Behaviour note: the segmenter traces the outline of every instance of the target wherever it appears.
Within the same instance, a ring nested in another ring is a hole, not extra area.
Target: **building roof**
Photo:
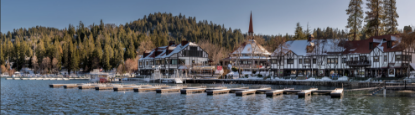
[[[401,38],[397,35],[385,35],[381,36],[374,36],[364,40],[356,41],[347,41],[343,46],[345,49],[346,50],[342,53],[345,54],[366,54],[371,52],[372,50],[377,47],[378,48],[384,52],[391,52],[403,50],[403,48],[401,47],[399,47],[400,41]],[[390,48],[388,48],[387,45],[387,41],[390,41],[396,43]],[[373,43],[373,49],[370,49],[369,48],[369,44],[372,43]]]
[[[138,59],[140,60],[155,59],[159,59],[169,57],[173,55],[174,54],[176,54],[181,51],[188,46],[198,46],[198,45],[192,42],[188,42],[188,43],[182,46],[182,44],[175,45],[169,46],[164,46],[158,47],[152,50],[151,51],[148,56]],[[169,49],[173,51],[171,52],[166,55],[167,51],[166,49]],[[156,52],[159,51],[160,53],[156,55]]]
[[[307,56],[308,55],[321,55],[336,54],[340,53],[344,51],[344,48],[338,45],[342,42],[342,41],[338,39],[315,39],[310,42],[307,40],[295,40],[287,41],[286,44],[287,47],[281,50],[281,48],[277,48],[274,52],[272,56],[283,55],[288,52],[291,51],[297,55]],[[309,46],[313,48],[312,52],[307,52],[307,47],[309,47]]]
[[[236,48],[232,53],[233,54],[249,54],[247,55],[253,54],[257,54],[270,55],[272,54],[268,52],[264,47],[259,44],[254,40],[248,40],[248,41],[243,43],[240,47]]]

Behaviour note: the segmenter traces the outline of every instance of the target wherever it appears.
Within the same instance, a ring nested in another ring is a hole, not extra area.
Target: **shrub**
[[[258,77],[263,77],[262,74],[258,74]]]
[[[257,74],[255,73],[258,71],[254,70],[252,72],[253,74]]]
[[[232,68],[232,71],[235,72],[239,69],[236,68]]]
[[[248,75],[245,75],[245,78],[248,78]]]

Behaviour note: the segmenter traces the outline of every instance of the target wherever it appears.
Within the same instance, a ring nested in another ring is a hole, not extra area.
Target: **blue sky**
[[[311,29],[319,27],[324,28],[329,26],[335,28],[344,29],[347,23],[347,16],[345,11],[350,0],[262,0],[258,1],[250,0],[208,0],[204,1],[196,0],[150,0],[146,1],[134,0],[43,0],[1,0],[1,32],[5,32],[22,27],[26,28],[38,25],[51,27],[55,27],[61,29],[66,28],[70,24],[78,25],[79,21],[83,22],[87,25],[94,23],[99,23],[100,18],[106,23],[123,24],[141,18],[149,13],[160,12],[167,12],[176,15],[180,14],[194,17],[198,20],[207,20],[217,24],[222,24],[233,29],[239,28],[244,33],[248,32],[249,15],[252,10],[253,18],[254,32],[257,34],[263,34],[272,35],[289,33],[293,34],[297,22],[300,22],[305,30],[308,22]],[[415,11],[415,0],[397,0],[397,11],[400,16],[398,19],[399,24],[398,29],[402,29],[404,25],[415,25],[415,16],[413,11]],[[366,5],[363,5],[366,12]]]

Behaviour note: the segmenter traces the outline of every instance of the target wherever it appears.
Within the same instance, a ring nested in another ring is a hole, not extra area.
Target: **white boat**
[[[63,78],[63,80],[71,80],[68,78]]]
[[[57,80],[57,78],[48,78],[51,80]]]
[[[14,80],[21,80],[21,78],[14,78]]]
[[[28,80],[28,78],[20,78],[23,80]]]
[[[52,80],[49,78],[43,78],[43,80]]]
[[[44,80],[41,78],[35,78],[35,80]]]
[[[6,80],[13,80],[13,78],[6,78]]]
[[[56,80],[63,80],[63,78],[56,78]]]

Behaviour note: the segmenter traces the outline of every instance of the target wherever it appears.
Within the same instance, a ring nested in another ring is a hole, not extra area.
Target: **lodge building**
[[[176,45],[174,41],[170,41],[168,46],[164,46],[158,47],[150,51],[145,51],[142,58],[139,59],[138,65],[140,75],[151,75],[157,67],[162,75],[174,75],[177,70],[187,70],[191,67],[195,65],[199,66],[208,64],[208,53],[206,52],[200,47],[196,44],[192,42],[185,41],[181,41],[181,43]]]
[[[402,39],[397,35],[388,35],[372,37],[368,39],[357,41],[351,41],[336,39],[321,39],[315,40],[313,36],[309,35],[307,40],[295,40],[286,42],[287,47],[278,48],[274,51],[270,59],[272,72],[276,76],[329,76],[333,74],[363,77],[401,77],[409,75],[409,71],[414,70],[415,65],[412,61],[414,57],[414,49],[409,48],[405,48],[400,45]]]

